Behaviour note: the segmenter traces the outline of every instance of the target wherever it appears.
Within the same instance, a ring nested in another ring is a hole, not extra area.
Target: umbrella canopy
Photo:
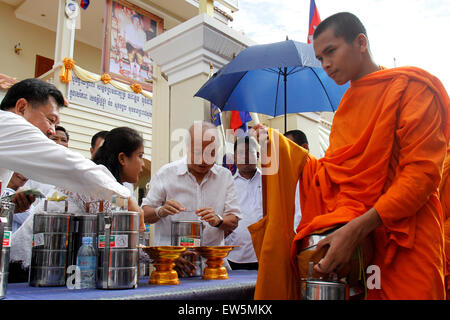
[[[312,45],[291,40],[276,43],[252,46],[245,49],[230,62],[212,76],[200,89],[195,95],[210,101],[219,107],[222,111],[233,110],[253,112],[276,116],[289,113],[323,111],[335,111],[343,95],[349,86],[348,83],[341,86],[337,85],[325,72],[322,68],[320,63],[316,58]]]

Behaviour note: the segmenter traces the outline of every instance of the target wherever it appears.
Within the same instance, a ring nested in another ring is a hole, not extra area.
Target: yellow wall
[[[13,7],[0,2],[0,25],[1,35],[0,58],[0,73],[14,77],[20,80],[27,78],[34,77],[36,55],[40,55],[52,59],[54,58],[56,33],[49,30],[27,22],[17,19],[15,16]],[[74,59],[81,68],[100,74],[101,64],[101,50],[77,41],[76,40],[74,48]],[[18,56],[14,51],[14,47],[19,41],[23,49],[22,53]]]

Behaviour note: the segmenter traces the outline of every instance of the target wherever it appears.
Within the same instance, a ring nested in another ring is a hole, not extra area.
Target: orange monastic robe
[[[441,299],[445,298],[444,281],[444,264],[443,216],[439,203],[437,188],[440,182],[442,166],[450,135],[449,97],[439,80],[421,69],[410,67],[404,67],[377,71],[351,83],[335,115],[330,135],[330,145],[323,159],[317,160],[293,144],[286,143],[286,139],[274,130],[269,130],[269,138],[279,138],[279,173],[267,177],[263,189],[263,197],[266,208],[264,220],[250,227],[259,259],[259,270],[254,299],[298,299],[298,287],[287,281],[298,283],[296,262],[299,240],[314,231],[337,224],[345,223],[375,207],[384,225],[374,231],[375,249],[373,263],[381,268],[381,289],[368,290],[368,299]],[[282,224],[277,228],[272,225],[282,220],[291,221],[292,207],[290,203],[295,192],[295,183],[283,181],[287,176],[299,172],[302,218],[291,248],[289,270],[284,264],[283,248],[290,229]],[[288,271],[294,274],[281,276],[277,274]],[[276,262],[265,264],[272,256]],[[296,156],[300,157],[300,161],[290,162]]]
[[[447,156],[444,165],[443,173],[441,183],[439,188],[440,192],[440,199],[445,221],[444,226],[445,252],[446,258],[446,271],[445,275],[446,281],[446,290],[447,300],[450,300],[450,145],[447,150]]]

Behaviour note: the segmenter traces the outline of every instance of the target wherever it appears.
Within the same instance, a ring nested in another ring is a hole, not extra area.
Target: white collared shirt
[[[263,218],[262,195],[262,184],[261,173],[258,168],[254,175],[251,179],[246,179],[242,177],[238,171],[234,176],[234,180],[242,217],[237,228],[225,239],[225,244],[230,245],[239,245],[239,247],[233,249],[228,256],[228,260],[237,263],[252,263],[257,262],[250,233],[247,227]]]
[[[240,220],[241,216],[232,175],[229,170],[215,164],[206,175],[200,185],[198,184],[195,177],[188,171],[186,157],[184,158],[167,164],[160,168],[150,181],[150,189],[147,195],[142,202],[142,206],[148,206],[156,208],[164,204],[165,201],[172,199],[177,201],[187,209],[186,211],[175,215],[169,215],[158,220],[155,224],[155,235],[154,239],[155,245],[171,245],[171,227],[172,221],[185,221],[187,220],[200,221],[194,210],[211,206],[217,215],[224,216],[234,213]],[[202,245],[224,245],[224,232],[218,228],[212,227],[207,223],[203,223],[205,227],[203,231]]]
[[[0,179],[2,183],[2,190],[8,183],[13,171],[19,172],[28,178],[44,183],[58,186],[70,191],[86,195],[98,199],[110,199],[114,193],[127,197],[131,194],[128,189],[117,182],[108,169],[102,165],[97,165],[80,154],[60,145],[49,139],[36,127],[20,116],[12,112],[0,110]]]

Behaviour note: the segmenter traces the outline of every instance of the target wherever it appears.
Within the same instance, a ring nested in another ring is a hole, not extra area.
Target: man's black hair
[[[313,37],[315,39],[323,32],[329,28],[333,26],[335,37],[343,37],[347,43],[352,43],[358,35],[362,33],[367,37],[367,33],[365,28],[361,21],[354,14],[347,12],[341,12],[333,15],[327,18],[320,23],[315,30]]]
[[[65,128],[59,125],[55,127],[55,131],[61,131],[65,133],[67,141],[69,141],[69,134]]]
[[[305,133],[300,130],[296,130],[291,130],[286,132],[284,135],[285,136],[291,135],[293,137],[293,141],[298,145],[301,146],[306,143],[307,145],[308,143],[308,141],[306,136]]]
[[[99,138],[105,139],[105,138],[109,131],[99,131],[101,132],[97,132],[91,139],[91,147],[94,148],[97,140]]]
[[[39,107],[41,105],[48,102],[49,98],[53,97],[59,107],[64,107],[64,98],[62,94],[53,84],[34,78],[30,78],[21,81],[13,85],[7,92],[0,105],[0,110],[9,110],[15,107],[18,100],[23,98],[29,102],[33,108]]]

